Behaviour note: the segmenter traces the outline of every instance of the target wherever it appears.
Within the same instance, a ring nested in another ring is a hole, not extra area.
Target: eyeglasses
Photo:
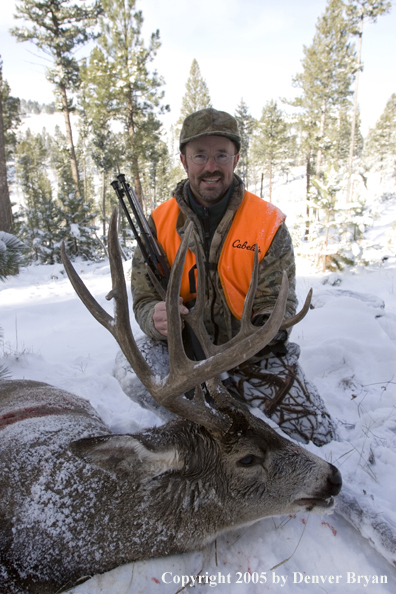
[[[187,155],[195,164],[200,165],[205,165],[212,156],[213,156],[215,162],[219,165],[224,165],[228,164],[231,160],[235,158],[236,155],[232,155],[227,153],[219,153],[210,156],[204,153],[199,153],[192,155]]]

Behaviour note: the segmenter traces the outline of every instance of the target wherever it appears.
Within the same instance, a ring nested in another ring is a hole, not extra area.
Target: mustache
[[[215,171],[213,172],[207,173],[203,173],[198,176],[198,181],[202,181],[204,179],[219,178],[223,179],[225,177],[224,176],[223,172],[219,171]]]

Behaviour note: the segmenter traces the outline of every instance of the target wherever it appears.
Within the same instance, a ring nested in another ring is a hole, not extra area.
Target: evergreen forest
[[[88,0],[80,5],[67,0],[17,0],[13,34],[20,42],[31,41],[51,59],[46,75],[53,88],[53,102],[44,106],[28,97],[17,98],[0,71],[0,278],[18,271],[18,264],[58,262],[63,241],[70,257],[94,260],[106,257],[108,222],[117,200],[110,183],[120,171],[126,174],[146,215],[161,202],[169,198],[177,182],[185,176],[179,161],[178,137],[183,119],[193,111],[212,106],[210,91],[196,59],[192,63],[179,114],[172,111],[173,123],[167,130],[161,119],[170,108],[165,102],[165,80],[153,67],[153,60],[161,48],[160,31],[153,32],[148,40],[142,37],[143,13],[136,9],[135,0]],[[277,192],[299,176],[303,182],[298,214],[292,221],[291,231],[297,252],[308,258],[320,271],[337,270],[356,264],[366,264],[376,259],[375,251],[365,235],[375,219],[375,205],[367,200],[367,177],[376,175],[378,204],[396,200],[396,88],[375,126],[363,137],[360,128],[359,105],[359,77],[364,76],[361,59],[365,23],[374,22],[392,9],[389,0],[328,0],[324,13],[318,18],[311,45],[302,47],[301,69],[292,80],[298,92],[296,99],[274,98],[262,106],[262,114],[257,120],[250,114],[248,97],[241,98],[234,111],[243,141],[237,171],[248,189],[268,201],[277,202]],[[62,113],[62,122],[51,135],[45,130],[36,134],[21,124],[28,115]],[[120,241],[126,258],[130,256],[134,244],[127,221],[119,214]],[[87,58],[76,61],[75,50],[91,41],[92,50]],[[390,253],[396,253],[395,227],[387,245]]]

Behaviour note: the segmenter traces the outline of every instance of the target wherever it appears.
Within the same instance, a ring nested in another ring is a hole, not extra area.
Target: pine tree
[[[102,9],[98,0],[91,4],[78,5],[70,0],[19,0],[17,5],[15,18],[29,22],[31,26],[14,27],[10,32],[20,41],[32,41],[45,53],[49,55],[53,61],[55,67],[47,69],[47,78],[54,86],[56,95],[59,100],[65,119],[69,156],[75,192],[79,195],[81,191],[80,185],[79,172],[70,119],[70,114],[73,109],[69,94],[77,89],[80,81],[78,63],[73,54],[77,48],[86,43],[95,36],[92,30]]]
[[[186,91],[182,99],[181,113],[179,123],[182,123],[187,116],[199,110],[211,107],[211,101],[208,87],[202,76],[197,60],[194,59],[191,66],[189,77],[186,84]]]
[[[356,200],[352,203],[346,201],[346,196],[342,189],[343,181],[341,172],[332,167],[320,178],[315,177],[312,181],[311,198],[318,211],[325,215],[312,222],[310,250],[314,257],[315,262],[323,270],[341,270],[346,266],[364,262],[363,253],[363,234],[372,223],[373,218],[363,199]],[[344,198],[339,198],[340,194]]]
[[[2,64],[0,61],[0,231],[10,231],[12,222],[12,209],[8,186],[6,161],[5,138],[4,128],[3,107],[3,96]]]
[[[180,159],[179,147],[180,127],[176,124],[172,124],[169,129],[168,133],[166,135],[166,139],[169,157],[169,186],[172,191],[176,186],[185,176],[185,172],[182,166]]]
[[[347,196],[349,201],[352,197],[351,192],[352,186],[351,181],[353,170],[353,161],[355,153],[355,139],[357,115],[357,106],[359,79],[359,73],[362,69],[361,57],[363,34],[363,29],[364,21],[367,20],[371,22],[375,22],[378,16],[388,13],[391,7],[391,2],[388,0],[347,0],[347,13],[351,30],[353,35],[358,36],[358,45],[357,66],[354,95],[354,104],[352,120],[352,125],[350,146],[349,163],[348,181]]]
[[[113,190],[109,188],[109,182],[113,181],[115,168],[121,161],[122,146],[119,142],[117,137],[108,125],[102,128],[95,127],[92,135],[90,139],[90,150],[92,158],[100,174],[101,182],[101,198],[100,202],[102,222],[102,239],[107,245],[107,230],[112,210],[116,203],[116,197]]]
[[[174,187],[175,187],[171,176],[172,164],[167,147],[166,145],[161,153],[156,168],[155,199],[153,203],[153,208],[155,208],[158,204],[163,202],[171,197]]]
[[[352,128],[352,118],[347,108],[341,108],[336,116],[332,116],[332,125],[330,126],[328,134],[331,146],[328,152],[328,159],[333,163],[337,163],[344,166],[348,165],[351,138]],[[357,115],[355,129],[355,147],[354,151],[355,155],[362,156],[364,141],[360,129],[360,114],[358,110]]]
[[[336,202],[336,194],[340,190],[339,183],[339,179],[336,172],[333,168],[329,173],[325,173],[322,179],[316,177],[312,179],[311,200],[319,211],[323,211],[325,215],[324,221],[319,218],[314,221],[311,231],[311,251],[313,251],[316,257],[316,264],[319,265],[321,260],[321,266],[323,273],[327,268],[332,269],[332,263],[333,257],[332,248],[329,248],[329,240],[332,239],[332,243],[338,243],[338,239],[337,228],[335,224],[334,217]]]
[[[269,201],[272,201],[272,189],[273,177],[287,158],[287,146],[289,142],[289,135],[287,122],[285,120],[282,112],[277,106],[277,104],[273,99],[266,104],[263,110],[260,120],[258,121],[252,145],[252,153],[255,160],[262,165],[269,179]],[[260,193],[262,197],[262,189]]]
[[[20,114],[20,99],[12,96],[10,87],[7,81],[2,78],[1,65],[2,67],[1,58],[0,56],[0,80],[2,80],[1,87],[1,94],[3,118],[4,136],[6,160],[8,163],[13,157],[15,152],[17,141],[17,134],[18,128],[21,123]]]
[[[136,195],[143,206],[143,193],[140,169],[147,159],[146,143],[150,147],[152,142],[158,141],[161,133],[161,124],[157,116],[167,110],[169,106],[161,107],[164,92],[160,90],[165,81],[155,72],[149,73],[149,64],[153,61],[160,46],[159,30],[152,34],[146,48],[141,35],[143,17],[141,11],[135,11],[135,0],[103,0],[105,15],[101,20],[101,34],[99,42],[103,52],[103,60],[108,63],[103,67],[111,69],[112,91],[112,115],[122,122],[126,135],[125,160],[130,163]]]
[[[50,148],[52,165],[57,175],[58,199],[61,211],[60,240],[65,242],[66,250],[70,258],[80,256],[86,259],[96,260],[102,248],[96,236],[97,226],[93,223],[97,215],[92,200],[87,200],[76,193],[68,162],[68,151],[66,138],[57,126],[55,133],[55,137],[51,142]]]
[[[95,47],[91,52],[88,63],[84,63],[80,70],[82,83],[79,91],[80,113],[80,118],[84,123],[87,131],[88,147],[91,157],[100,175],[101,181],[101,191],[100,206],[102,213],[102,240],[106,246],[107,227],[111,213],[111,208],[115,205],[114,192],[109,190],[109,175],[111,171],[116,171],[117,167],[121,165],[123,149],[123,142],[120,142],[120,135],[114,135],[111,123],[115,116],[113,106],[113,88],[110,64],[100,47]]]
[[[340,115],[349,108],[351,92],[350,88],[356,71],[356,65],[354,57],[354,50],[350,42],[350,34],[349,23],[344,15],[344,5],[342,0],[328,0],[325,12],[318,20],[312,44],[308,47],[304,46],[303,72],[297,75],[293,80],[293,85],[302,89],[302,95],[290,103],[302,110],[298,118],[298,126],[302,139],[301,146],[303,151],[306,168],[306,191],[307,211],[305,236],[307,240],[310,232],[310,220],[318,215],[317,208],[309,202],[312,196],[311,185],[315,173],[318,179],[322,173],[323,161],[328,161],[327,166],[331,165],[334,136],[336,134]]]
[[[20,102],[20,112],[22,115],[35,114],[39,114],[42,112],[42,108],[38,101],[36,101],[21,99]]]
[[[78,121],[78,137],[76,149],[76,153],[77,159],[80,164],[82,196],[87,201],[95,199],[95,184],[94,179],[97,171],[89,149],[90,141],[90,129],[86,117],[80,117]]]
[[[15,235],[1,231],[0,232],[0,281],[4,281],[7,276],[18,274],[19,270],[19,266],[22,260],[25,246]]]
[[[167,145],[164,141],[160,141],[152,145],[152,151],[147,166],[145,174],[147,178],[147,185],[149,189],[150,203],[147,203],[147,215],[160,203],[170,198],[172,193],[173,187],[171,175],[172,167],[172,161],[170,157]]]
[[[93,223],[98,213],[94,211],[92,202],[84,200],[73,191],[68,195],[60,194],[59,198],[62,205],[62,213],[63,225],[61,229],[62,241],[64,241],[67,252],[70,258],[81,257],[86,260],[95,260],[99,258],[101,253],[101,246],[96,234],[98,227]]]
[[[304,108],[304,112],[299,114],[293,121],[293,126],[297,133],[298,141],[298,158],[305,167],[306,189],[306,205],[305,228],[304,237],[308,241],[310,221],[314,212],[310,201],[311,179],[315,172],[314,168],[316,139],[318,135],[318,123],[316,120],[316,114]]]
[[[45,136],[32,134],[29,129],[17,145],[16,166],[18,180],[22,190],[25,203],[21,210],[22,221],[20,227],[21,237],[28,249],[30,258],[37,262],[52,264],[60,259],[60,239],[61,212],[53,200],[51,184],[47,173],[48,163],[48,155]]]
[[[396,169],[396,93],[393,93],[387,103],[383,112],[373,128],[369,132],[365,147],[365,154],[368,159],[379,168],[381,172],[391,167],[395,173]]]
[[[249,114],[248,107],[242,98],[234,114],[237,121],[241,140],[240,157],[236,171],[236,173],[240,175],[244,182],[247,189],[248,188],[249,180],[249,156],[251,139],[255,125],[255,119]]]
[[[12,222],[12,207],[9,192],[7,174],[7,163],[15,147],[16,141],[15,130],[20,121],[18,113],[19,111],[19,100],[15,98],[11,97],[9,85],[3,80],[2,67],[2,60],[0,56],[0,230],[8,232],[11,230]]]
[[[343,15],[344,7],[342,0],[328,0],[326,11],[318,20],[316,27],[316,31],[312,44],[308,48],[304,46],[303,72],[297,75],[293,81],[294,85],[302,89],[302,96],[295,100],[293,104],[304,109],[304,117],[309,123],[311,150],[315,151],[316,163],[316,175],[320,176],[323,157],[331,148],[331,143],[329,139],[329,126],[336,121],[336,116],[341,109],[346,109],[349,105],[351,93],[350,89],[356,69],[353,48],[349,40],[349,24]]]

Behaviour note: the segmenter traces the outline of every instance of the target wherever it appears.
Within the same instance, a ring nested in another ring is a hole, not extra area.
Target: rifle
[[[120,173],[117,177],[111,184],[115,191],[120,204],[127,218],[129,224],[145,261],[150,278],[161,297],[165,300],[166,289],[169,279],[170,273],[170,269],[146,220],[142,209],[134,190],[126,180],[125,175]],[[136,227],[131,217],[127,206],[123,197],[126,197],[133,214],[139,230]]]
[[[127,182],[124,174],[119,173],[116,178],[111,184],[116,193],[117,197],[130,225],[131,229],[144,258],[149,276],[160,297],[165,301],[166,289],[170,274],[170,267],[163,256],[156,239],[153,234],[145,218],[142,208],[132,187]],[[189,325],[186,322],[183,331],[183,340],[187,356],[194,360],[199,361],[205,359],[205,354],[196,336]],[[224,372],[221,376],[221,380],[228,390],[236,392],[228,373]],[[133,214],[139,230],[135,226],[123,197],[126,197]],[[194,394],[194,388],[185,395],[189,398],[192,398]],[[189,309],[192,304],[184,303]]]
[[[126,215],[128,221],[146,264],[148,274],[161,298],[165,301],[166,289],[170,274],[170,267],[163,256],[159,246],[145,218],[142,208],[132,187],[127,182],[124,174],[118,174],[116,179],[111,184],[116,193],[121,206]],[[187,355],[194,360],[202,360],[206,358],[199,342],[189,326],[185,323],[185,330],[183,334]],[[129,211],[125,202],[124,198],[125,196],[134,216],[137,225],[135,225],[130,215]]]

